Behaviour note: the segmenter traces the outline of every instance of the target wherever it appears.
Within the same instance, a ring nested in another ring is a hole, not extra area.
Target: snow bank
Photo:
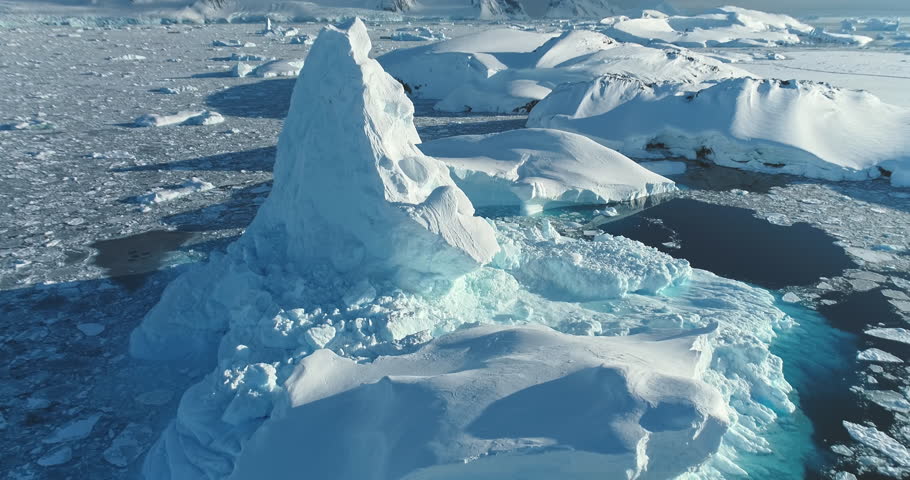
[[[691,16],[660,16],[648,15],[641,18],[611,17],[600,21],[606,26],[604,33],[619,40],[644,44],[669,43],[691,48],[718,47],[745,47],[791,45],[806,41],[843,43],[860,46],[872,42],[871,38],[857,35],[831,34],[815,28],[786,15],[769,13],[730,6],[726,6],[711,10],[703,14]]]
[[[364,365],[322,349],[302,360],[286,382],[287,397],[244,447],[231,478],[298,479],[298,465],[306,464],[308,475],[319,478],[500,479],[504,477],[528,479],[587,478],[595,471],[600,478],[668,479],[683,473],[688,465],[700,463],[716,450],[727,425],[726,407],[717,391],[697,379],[704,357],[701,336],[672,334],[622,337],[584,337],[561,334],[545,327],[508,328],[487,326],[456,332],[433,341],[411,354],[379,358]],[[666,449],[675,450],[686,444],[684,455],[666,455]],[[349,452],[345,462],[336,460],[339,451]]]
[[[583,136],[555,130],[537,129],[523,129],[490,135],[451,137],[421,144],[420,148],[423,152],[441,160],[448,165],[456,182],[476,206],[522,205],[527,212],[574,204],[602,204],[632,200],[649,195],[675,190],[673,182],[647,170],[626,157]]]
[[[604,76],[592,82],[563,85],[535,107],[528,120],[528,126],[564,129],[589,136],[633,158],[668,154],[715,162],[720,165],[769,173],[785,173],[834,180],[857,180],[879,177],[879,167],[898,172],[910,162],[910,111],[884,103],[868,92],[837,89],[825,84],[801,81],[760,80],[748,78],[726,80],[700,91],[688,92],[688,87],[672,84],[649,84],[626,76]]]
[[[597,32],[582,30],[570,30],[551,38],[519,31],[502,31],[499,41],[492,44],[491,33],[501,33],[497,30],[471,35],[424,47],[394,51],[379,58],[382,65],[407,86],[411,95],[415,97],[441,100],[436,106],[436,110],[513,113],[527,113],[557,85],[568,82],[586,81],[605,74],[620,73],[637,77],[646,82],[669,81],[696,85],[720,79],[747,76],[747,72],[714,59],[676,47],[659,49],[633,44],[623,44]]]
[[[278,146],[274,188],[247,231],[223,253],[174,280],[131,338],[130,352],[139,357],[207,367],[212,371],[182,395],[176,418],[149,453],[143,468],[146,478],[247,478],[251,476],[297,477],[303,467],[329,479],[366,472],[370,478],[552,478],[573,465],[579,477],[627,476],[661,479],[683,474],[714,480],[736,471],[735,458],[745,452],[770,452],[762,433],[780,416],[794,410],[779,359],[769,352],[770,341],[788,321],[768,292],[689,268],[689,264],[626,238],[603,235],[591,241],[561,237],[551,224],[530,217],[514,223],[474,218],[472,204],[452,181],[446,165],[417,151],[412,107],[399,84],[368,57],[370,45],[364,24],[357,20],[340,27],[327,27],[318,37],[296,86]]]
[[[161,127],[175,125],[212,125],[219,124],[224,122],[224,117],[217,112],[204,110],[206,111],[183,111],[170,115],[148,114],[143,115],[135,119],[134,124],[137,127]]]

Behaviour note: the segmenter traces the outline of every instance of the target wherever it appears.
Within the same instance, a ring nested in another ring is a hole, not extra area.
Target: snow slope
[[[557,130],[535,129],[522,129],[489,135],[450,137],[421,144],[420,149],[425,153],[439,159],[448,165],[455,180],[476,206],[521,205],[527,213],[572,204],[587,204],[592,205],[633,200],[644,196],[676,190],[673,182],[642,167],[630,159],[583,136]]]
[[[838,89],[825,84],[799,81],[759,80],[751,78],[731,79],[691,94],[675,84],[648,85],[634,78],[618,76],[604,76],[592,82],[564,85],[536,106],[529,118],[528,126],[565,129],[589,136],[632,157],[653,156],[655,152],[709,160],[724,166],[773,173],[786,173],[833,180],[858,180],[880,177],[879,167],[895,173],[897,179],[910,165],[910,111],[884,103],[867,92]]]
[[[729,64],[680,48],[650,48],[635,44],[620,43],[600,33],[584,30],[568,30],[556,37],[517,31],[495,30],[430,45],[394,51],[379,58],[379,62],[394,76],[407,85],[411,95],[418,98],[440,99],[435,108],[442,111],[460,111],[518,113],[529,111],[560,84],[590,80],[601,75],[616,73],[634,76],[648,83],[666,81],[692,84],[693,88],[720,79],[745,76],[746,72]]]
[[[222,254],[176,278],[131,338],[131,352],[140,358],[203,366],[212,371],[183,395],[175,418],[145,459],[146,478],[237,478],[262,475],[295,476],[309,466],[331,478],[349,478],[364,468],[368,478],[457,478],[525,473],[543,476],[547,468],[577,465],[576,478],[601,478],[619,463],[631,478],[668,478],[680,474],[715,480],[737,470],[735,460],[741,453],[770,451],[762,433],[781,415],[794,411],[779,359],[767,350],[776,332],[790,321],[767,292],[690,268],[688,263],[626,238],[602,235],[588,241],[563,237],[547,221],[491,222],[472,216],[472,205],[452,182],[445,165],[416,151],[411,107],[401,87],[368,56],[370,45],[364,25],[359,20],[325,29],[314,44],[297,84],[279,143],[273,191],[244,235]],[[602,409],[579,423],[577,402]],[[517,327],[541,324],[563,333]],[[484,324],[501,325],[492,329],[472,328]]]
[[[648,15],[641,18],[609,17],[600,22],[606,26],[604,33],[619,40],[644,44],[658,43],[670,43],[690,48],[707,47],[744,47],[790,45],[801,43],[834,43],[859,46],[863,46],[872,41],[872,38],[856,35],[831,33],[820,30],[786,15],[768,13],[731,6],[726,6],[693,16],[664,16]]]

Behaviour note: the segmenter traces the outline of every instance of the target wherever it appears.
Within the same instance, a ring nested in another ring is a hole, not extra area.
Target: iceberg
[[[604,33],[620,40],[648,45],[654,43],[669,43],[691,48],[720,47],[744,47],[792,45],[806,42],[810,43],[829,42],[863,46],[874,39],[865,36],[849,34],[833,34],[819,30],[788,15],[769,13],[732,6],[723,6],[698,15],[688,16],[681,15],[665,16],[646,15],[640,18],[608,17],[600,22],[606,26]]]
[[[580,135],[556,130],[538,129],[522,129],[495,134],[451,137],[420,144],[421,151],[442,161],[448,165],[455,180],[476,207],[519,205],[529,214],[544,209],[572,205],[594,205],[635,200],[650,195],[675,191],[674,182],[648,170],[621,154]]]
[[[536,106],[529,116],[528,126],[561,129],[586,135],[633,158],[678,156],[716,163],[723,166],[770,173],[784,173],[838,181],[878,178],[882,171],[896,172],[897,177],[910,166],[910,110],[887,104],[867,92],[835,88],[823,83],[742,78],[724,80],[701,90],[691,91],[688,86],[671,83],[649,84],[630,76],[612,75],[585,82],[562,85]]]
[[[621,43],[600,33],[584,30],[569,30],[557,36],[510,30],[492,30],[426,46],[397,50],[378,58],[388,71],[406,85],[412,97],[440,100],[434,107],[441,111],[459,111],[514,113],[528,113],[557,86],[566,83],[588,81],[602,75],[623,73],[647,82],[669,81],[690,84],[695,88],[720,79],[748,76],[747,72],[709,57],[677,47],[651,48],[635,44]]]
[[[727,425],[726,406],[717,390],[696,379],[701,358],[698,335],[659,335],[643,337],[590,337],[561,334],[545,327],[501,327],[487,326],[458,331],[429,342],[414,353],[383,357],[363,365],[327,350],[318,350],[299,363],[286,384],[288,395],[245,446],[230,478],[298,479],[298,465],[305,464],[309,475],[320,478],[438,479],[565,478],[616,478],[663,479],[675,477],[716,450]],[[684,445],[684,455],[666,455]],[[348,452],[344,461],[338,460],[338,452]]]
[[[590,240],[565,237],[544,218],[490,221],[473,215],[473,204],[450,177],[447,165],[418,151],[412,106],[400,85],[371,58],[366,26],[358,19],[322,30],[298,79],[278,146],[274,187],[247,230],[232,246],[175,279],[132,335],[130,349],[135,357],[208,369],[209,373],[182,394],[176,417],[144,459],[143,474],[149,479],[296,477],[302,461],[315,476],[329,478],[553,478],[555,472],[570,472],[574,478],[725,478],[742,454],[770,452],[763,434],[778,416],[794,411],[780,359],[769,352],[769,344],[789,320],[766,291],[690,268],[689,264],[629,239],[602,235]]]

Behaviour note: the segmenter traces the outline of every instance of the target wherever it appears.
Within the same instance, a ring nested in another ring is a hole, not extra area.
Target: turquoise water
[[[855,336],[832,327],[826,319],[813,310],[779,301],[777,306],[800,324],[780,332],[770,351],[783,359],[785,377],[795,389],[791,397],[798,409],[792,414],[783,414],[765,437],[771,442],[772,454],[743,456],[738,463],[749,472],[751,478],[765,480],[814,479],[830,478],[823,474],[835,460],[829,448],[843,431],[841,424],[842,419],[862,414],[862,410],[848,390],[854,383],[854,360],[857,349],[857,340]]]

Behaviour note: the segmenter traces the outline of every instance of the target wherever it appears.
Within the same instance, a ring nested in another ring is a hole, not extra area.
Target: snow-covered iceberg
[[[476,206],[496,206],[521,205],[528,214],[548,208],[577,204],[593,205],[634,200],[645,196],[676,190],[673,182],[644,168],[623,155],[581,135],[550,129],[522,129],[495,134],[449,137],[421,144],[420,149],[425,153],[446,162],[456,182]]]
[[[575,464],[575,478],[601,478],[612,473],[638,479],[695,475],[702,479],[719,479],[736,470],[737,455],[770,451],[763,433],[776,418],[794,410],[779,359],[769,352],[770,341],[789,320],[768,292],[690,268],[689,264],[629,239],[602,235],[590,240],[564,238],[547,220],[530,218],[525,222],[489,221],[473,216],[473,206],[449,176],[446,165],[417,151],[412,107],[401,86],[369,57],[370,43],[363,23],[356,20],[338,27],[327,27],[316,41],[297,84],[279,142],[273,191],[246,232],[229,249],[177,278],[131,337],[131,353],[142,358],[208,367],[212,371],[183,394],[176,417],[147,456],[142,472],[150,479],[297,477],[303,459],[308,471],[325,478],[549,478]]]
[[[690,84],[694,90],[707,82],[749,75],[745,71],[717,60],[678,47],[654,48],[618,42],[600,33],[584,30],[569,30],[557,36],[511,30],[492,30],[430,45],[393,51],[379,58],[380,63],[394,76],[404,83],[413,97],[441,100],[435,106],[436,110],[514,113],[527,113],[557,86],[569,82],[588,81],[601,75],[617,73],[634,76],[647,83],[667,81]]]
[[[766,47],[797,44],[802,42],[815,43],[836,43],[862,46],[872,41],[872,38],[856,35],[830,33],[799,21],[789,15],[769,13],[732,6],[723,6],[702,14],[690,16],[676,15],[644,15],[640,18],[608,17],[600,22],[606,26],[604,33],[619,40],[644,44],[669,43],[691,48],[716,47]]]
[[[626,76],[604,76],[593,81],[563,85],[536,106],[529,117],[528,126],[563,129],[586,135],[633,158],[670,155],[715,162],[724,166],[771,173],[785,173],[832,180],[857,180],[880,177],[881,168],[899,180],[910,164],[910,110],[886,104],[867,92],[834,88],[826,84],[802,81],[760,80],[751,78],[729,79],[699,91],[688,91],[688,87],[669,83],[651,84]]]
[[[295,479],[299,476],[298,466],[304,464],[310,477],[330,479],[497,479],[610,478],[669,479],[685,472],[686,466],[702,462],[717,449],[727,426],[727,408],[717,390],[698,380],[704,364],[701,336],[672,334],[626,337],[592,337],[561,334],[545,327],[486,327],[471,328],[438,338],[411,354],[381,357],[365,365],[321,349],[301,361],[285,384],[289,394],[244,447],[231,478]],[[338,452],[348,452],[344,461],[338,460]]]

